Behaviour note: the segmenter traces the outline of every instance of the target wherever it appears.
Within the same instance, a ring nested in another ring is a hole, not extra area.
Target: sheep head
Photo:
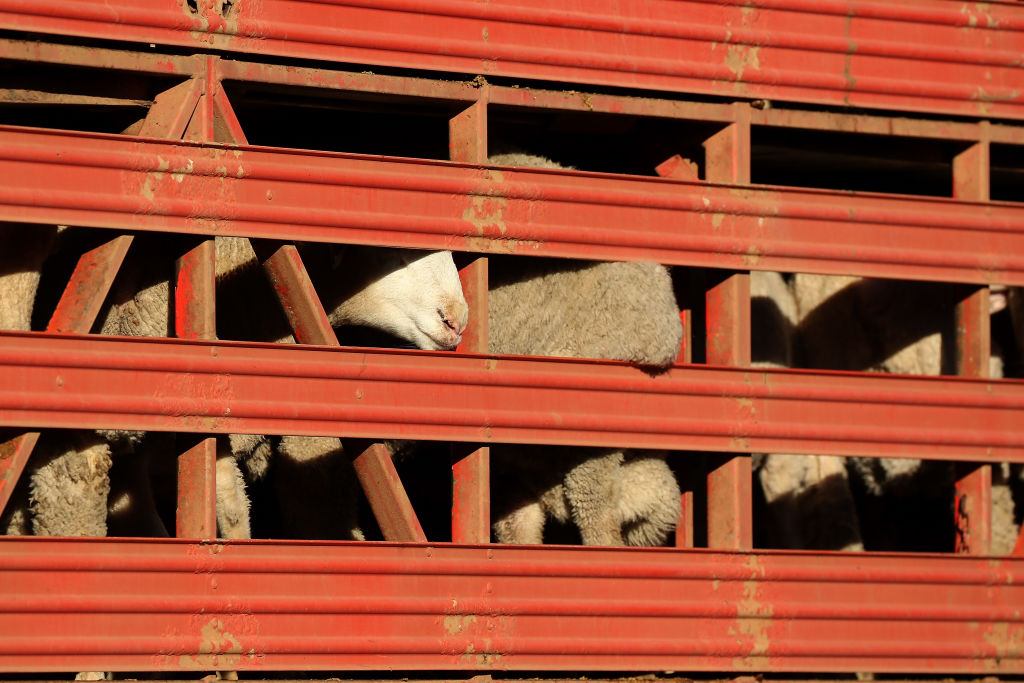
[[[359,325],[383,330],[422,349],[433,350],[454,349],[460,342],[468,321],[468,307],[463,294],[460,278],[450,251],[429,251],[359,247],[346,248],[339,267],[352,283],[330,315],[332,324]]]

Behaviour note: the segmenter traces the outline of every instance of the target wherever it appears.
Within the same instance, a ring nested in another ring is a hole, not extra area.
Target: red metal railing
[[[977,379],[887,377],[742,368],[750,359],[748,268],[1024,285],[1024,208],[989,200],[990,145],[1024,145],[1024,126],[986,121],[946,121],[708,102],[528,88],[3,40],[0,58],[187,78],[160,94],[134,137],[0,127],[0,220],[85,226],[605,259],[641,259],[728,269],[696,295],[706,300],[707,360],[738,367],[679,367],[653,378],[623,364],[184,341],[0,333],[0,425],[30,428],[105,426],[200,433],[316,434],[460,440],[453,453],[453,541],[476,544],[488,538],[488,441],[706,449],[724,452],[706,472],[709,547],[740,551],[752,547],[750,451],[938,457],[971,462],[958,486],[959,552],[988,552],[989,460],[1024,461],[1024,382],[982,380],[988,357],[986,287],[973,289],[958,308],[958,372]],[[484,548],[337,544],[1,540],[0,670],[347,669],[863,671],[1006,674],[1024,670],[1018,561],[920,556]],[[0,0],[0,27],[98,37],[149,42],[605,85],[1021,119],[1022,7],[1008,2],[966,6],[935,0],[893,6],[862,2],[644,3],[644,14],[595,4],[588,13],[489,3],[302,4],[268,0],[259,8],[245,3],[34,3]],[[451,163],[248,147],[221,80],[449,101],[459,106],[449,128]],[[668,118],[719,124],[704,142],[704,181],[584,173],[485,169],[490,105]],[[751,130],[756,126],[879,134],[966,143],[952,161],[955,200],[750,186]],[[214,439],[206,437],[179,458],[179,536],[212,536]],[[178,264],[177,336],[202,340],[214,337],[209,240],[197,242]],[[335,345],[298,258],[287,248],[259,256],[276,278],[299,338]],[[396,538],[421,538],[388,459],[374,446],[359,457]],[[117,269],[108,253],[84,280],[89,296],[67,302],[78,332]],[[473,320],[486,319],[486,258],[463,271]],[[31,431],[0,458],[1,485],[16,477],[33,438]],[[485,352],[487,334],[478,328],[459,351]]]
[[[1020,673],[1024,668],[1019,607],[1024,598],[1024,560],[931,556],[786,553],[723,553],[658,549],[528,548],[325,543],[202,543],[175,541],[4,539],[0,564],[5,580],[0,585],[0,669],[24,671],[95,669],[132,671],[238,669],[258,671],[346,669],[564,671],[690,670],[695,671],[854,671]]]
[[[198,144],[0,127],[0,220],[318,241],[375,244],[496,253],[614,259],[645,259],[674,264],[812,272],[833,272],[910,279],[944,279],[964,282],[1024,284],[1024,207],[1014,204],[793,189],[730,186],[707,183],[527,169],[493,170],[436,162]]]
[[[287,0],[240,1],[114,0],[100,4],[88,0],[0,1],[0,28],[189,47],[452,72],[741,97],[1004,118],[1024,118],[1024,78],[1018,64],[1024,48],[1024,11],[1014,2],[966,4],[952,0],[917,0],[895,4],[861,0],[778,0],[751,2],[596,0],[566,10],[538,0],[506,0],[484,3],[455,0],[392,0],[370,3],[350,1],[311,4]]]

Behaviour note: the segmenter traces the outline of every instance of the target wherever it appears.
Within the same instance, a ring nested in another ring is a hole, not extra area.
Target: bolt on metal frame
[[[986,554],[991,460],[1024,461],[1021,383],[987,381],[987,283],[1024,284],[1024,208],[987,201],[988,145],[1024,143],[1019,125],[919,120],[563,92],[247,63],[206,56],[181,57],[1,40],[0,56],[178,74],[189,78],[158,96],[138,134],[174,142],[0,127],[0,220],[193,233],[196,245],[179,260],[175,333],[184,339],[213,340],[212,234],[595,258],[641,258],[724,269],[706,292],[707,361],[732,368],[677,367],[658,378],[641,378],[621,363],[486,358],[486,329],[467,335],[460,350],[471,355],[270,348],[263,345],[0,334],[0,362],[16,390],[0,390],[0,424],[21,427],[124,427],[208,433],[346,434],[456,440],[467,444],[453,449],[453,541],[488,542],[488,448],[468,445],[495,441],[685,448],[727,452],[708,471],[708,546],[749,552],[752,542],[749,451],[928,456],[972,462],[958,484],[958,551]],[[80,624],[35,646],[9,632],[1,666],[24,671],[61,665],[75,669],[372,668],[381,662],[416,669],[650,669],[819,671],[1020,672],[1020,615],[1001,607],[1021,601],[1012,579],[1023,571],[1021,561],[889,555],[872,558],[787,553],[695,554],[650,551],[534,550],[335,545],[150,543],[3,539],[3,566],[15,576],[10,613],[23,619],[67,609],[40,594],[43,579],[60,577],[82,614],[149,634],[157,620],[123,615],[177,611],[146,593],[160,588],[160,572],[213,574],[210,586],[179,584],[220,616],[200,621],[186,605],[164,643],[142,639],[133,647],[85,637]],[[872,377],[849,373],[743,370],[750,360],[749,267],[957,281],[972,285],[958,309],[958,373],[972,379]],[[466,104],[450,123],[450,158],[461,165],[249,148],[220,81],[226,79],[442,98]],[[706,181],[666,167],[666,181],[590,174],[484,170],[489,103],[715,120],[723,127],[705,142]],[[954,200],[749,187],[751,125],[890,132],[974,143],[954,160]],[[300,341],[338,346],[294,247],[256,245]],[[179,460],[179,537],[212,538],[214,437],[205,436]],[[388,457],[372,445],[356,462],[379,517],[395,519],[387,539],[425,542]],[[307,586],[274,603],[274,591],[351,553],[351,565],[330,579],[369,580],[363,590],[377,600],[348,604],[357,594],[312,609]],[[88,596],[131,549],[141,554],[127,569],[140,593],[105,606]],[[486,321],[486,258],[482,256],[461,273],[474,321]],[[113,279],[116,256],[100,255],[82,272],[95,293],[67,305],[79,316]],[[419,606],[418,629],[407,634],[386,616],[447,593],[477,597],[480,585],[490,588],[474,603]],[[385,219],[336,207],[356,204],[362,195],[411,202],[407,215]],[[292,634],[288,628],[324,628],[310,617],[303,626],[289,615],[320,613],[335,639]],[[608,603],[607,593],[623,573],[645,597]],[[448,403],[412,412],[406,407],[453,385],[461,389]],[[611,618],[645,642],[608,642],[601,621]],[[153,399],[185,375],[195,382],[193,394]],[[265,395],[308,396],[285,411],[266,407]],[[31,431],[15,442],[7,482],[34,438]],[[108,186],[146,189],[153,197],[122,199],[103,190]],[[425,590],[417,582],[451,572],[452,582]],[[117,397],[93,389],[112,376],[120,379]],[[726,607],[690,604],[687,595],[712,595]],[[564,602],[566,587],[584,577],[596,579]],[[88,568],[96,586],[76,580],[68,568]],[[400,566],[414,560],[418,569],[399,587]],[[836,242],[808,246],[825,225]],[[506,606],[490,596],[496,587],[516,594]],[[811,609],[801,597],[817,591],[826,607]],[[313,193],[293,191],[317,176]],[[669,635],[652,630],[671,616]],[[938,609],[936,591],[956,610]],[[87,333],[88,325],[48,330]],[[360,647],[369,632],[381,647]],[[727,237],[707,238],[721,224]]]

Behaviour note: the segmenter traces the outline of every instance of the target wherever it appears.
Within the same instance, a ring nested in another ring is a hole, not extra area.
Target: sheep
[[[677,357],[683,331],[669,273],[662,265],[647,263],[598,263],[533,259],[493,259],[488,299],[489,353],[520,354],[623,360],[649,368],[665,368]],[[547,519],[574,523],[585,545],[659,545],[664,543],[680,515],[680,490],[662,452],[595,449],[492,446],[492,480],[499,484],[492,493],[493,533],[500,543],[541,543]],[[521,154],[492,155],[489,164],[560,169],[565,168],[543,157]]]
[[[683,332],[668,270],[657,263],[591,263],[577,261],[491,257],[488,301],[489,353],[617,359],[649,368],[670,366],[677,355]],[[658,545],[664,542],[679,517],[680,491],[663,452],[497,445],[491,447],[493,530],[496,541],[503,543],[541,543],[547,519],[574,524],[587,545]],[[335,515],[349,520],[349,509],[325,512],[326,500],[290,500],[288,515],[299,520],[287,530],[304,538],[327,538]],[[547,159],[523,155],[501,155],[490,158],[492,164],[562,168]],[[409,463],[423,448],[414,443],[386,441],[393,458]]]
[[[793,276],[792,289],[796,304],[795,356],[799,367],[925,375],[936,375],[950,365],[949,349],[942,346],[942,338],[952,339],[952,309],[957,291],[956,286],[930,283],[904,283],[847,277],[799,274]],[[799,485],[788,490],[784,477],[777,489],[801,503],[800,522],[806,536],[808,526],[827,518],[839,531],[831,547],[857,549],[845,543],[852,538],[858,515],[851,496],[860,500],[860,526],[869,533],[868,544],[881,548],[936,550],[948,544],[951,528],[935,529],[934,518],[950,519],[954,472],[951,463],[907,458],[846,458],[845,469],[830,465],[825,471],[832,473],[831,493],[802,500]],[[993,495],[996,503],[993,517],[1002,520],[1013,516],[1005,469],[997,467]],[[1001,377],[1001,362],[995,354],[990,365],[990,376]],[[1009,552],[1000,532],[994,540],[993,552]],[[824,499],[829,501],[831,514],[815,512]],[[762,484],[771,473],[761,472]]]
[[[105,508],[110,484],[108,474],[111,463],[111,450],[102,439],[90,434],[48,430],[41,435],[25,473],[26,483],[18,487],[0,522],[0,528],[6,535],[102,535],[105,531]],[[0,224],[0,316],[0,330],[29,331],[43,263],[56,246],[59,234],[63,229],[52,226]],[[79,520],[81,511],[86,511],[86,520]]]
[[[455,348],[468,321],[468,309],[451,253],[349,246],[312,275],[326,281],[320,288],[332,324],[376,326],[423,349]],[[121,520],[116,528],[146,529],[158,535],[161,528],[149,492],[147,452],[156,435],[120,430],[99,430],[91,437],[81,437],[53,459],[57,461],[86,458],[95,471],[95,480],[83,487],[105,503],[69,509],[78,535],[106,535],[107,501],[110,485],[107,475],[112,454],[130,455],[138,460],[118,466],[125,485],[110,498],[112,519]],[[130,253],[100,320],[103,334],[170,336],[170,277],[153,266],[164,246],[159,238],[144,240]],[[267,471],[272,450],[269,441],[258,435],[232,435],[218,440],[217,477],[218,527],[223,538],[248,538],[250,534],[249,510],[238,460],[242,461],[250,475],[257,478]],[[258,263],[247,239],[216,238],[218,282],[230,291],[233,285],[250,281]],[[315,461],[341,449],[339,440],[286,436],[280,453],[295,460]],[[230,333],[230,324],[239,320],[244,333],[286,341],[290,337],[275,325],[247,325],[248,301],[234,302],[221,302],[219,320]],[[40,490],[33,493],[33,518],[48,519],[47,507],[69,496],[59,489],[69,483],[62,470],[54,477],[39,480]],[[11,319],[29,321],[35,291],[20,285],[25,278],[0,280],[5,301],[18,301]],[[28,515],[11,513],[10,529],[27,528]],[[41,257],[21,267],[38,277]],[[349,277],[343,284],[334,276],[340,262]],[[64,469],[76,472],[83,470],[64,463]],[[104,450],[105,458],[97,456],[94,449]],[[135,517],[141,513],[149,517],[142,522]],[[58,492],[56,496],[41,495],[46,491]],[[232,315],[232,311],[241,309],[245,314]],[[39,479],[34,469],[29,478]]]
[[[772,547],[799,549],[835,549],[851,551],[864,550],[860,535],[843,458],[825,455],[753,454],[754,470],[762,489],[771,523],[765,526],[767,544]],[[798,318],[798,306],[792,290],[779,273],[755,270],[750,276],[751,301],[752,365],[756,367],[793,367],[794,334]]]

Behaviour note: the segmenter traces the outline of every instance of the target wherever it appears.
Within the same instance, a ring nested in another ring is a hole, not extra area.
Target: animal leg
[[[543,533],[545,522],[545,513],[539,501],[535,500],[524,504],[499,518],[492,525],[497,542],[505,544],[541,544],[543,540]]]
[[[584,545],[622,546],[623,542],[621,523],[618,513],[618,508],[622,493],[621,468],[624,456],[620,450],[586,458],[569,470],[564,481],[565,496],[569,503],[573,518],[579,530]]]
[[[249,504],[244,481],[237,461],[233,454],[221,451],[218,439],[218,454],[215,468],[216,492],[216,509],[218,537],[230,539],[250,539],[251,535]]]
[[[662,454],[628,455],[621,468],[622,491],[618,510],[626,546],[662,546],[676,527],[681,510],[681,495],[678,483]]]

